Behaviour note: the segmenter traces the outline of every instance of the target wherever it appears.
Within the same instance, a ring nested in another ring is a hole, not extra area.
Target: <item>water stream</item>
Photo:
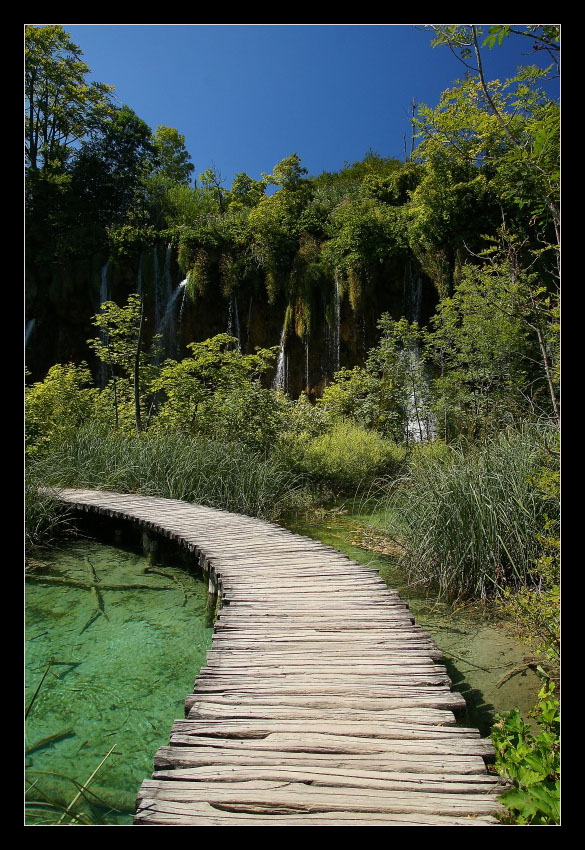
[[[279,345],[279,354],[278,356],[276,372],[273,384],[273,388],[276,390],[281,390],[282,392],[286,392],[286,366],[285,349],[286,327],[286,315],[283,323]]]

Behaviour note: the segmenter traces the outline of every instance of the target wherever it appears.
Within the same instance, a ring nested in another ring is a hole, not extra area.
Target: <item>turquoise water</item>
[[[97,577],[104,588],[97,593],[89,588],[26,581],[26,706],[49,668],[31,709],[26,722],[26,782],[37,784],[27,792],[27,800],[57,801],[66,807],[79,791],[72,780],[84,784],[113,747],[90,787],[100,800],[95,802],[92,819],[112,824],[131,824],[136,794],[142,780],[152,775],[154,753],[159,746],[167,745],[172,721],[184,716],[184,701],[202,664],[211,642],[212,627],[206,624],[207,582],[172,562],[154,568],[165,573],[147,572],[147,559],[131,551],[83,539],[54,551],[33,569],[35,574],[87,583]],[[27,807],[27,823],[56,822],[61,815],[48,807]],[[53,735],[59,737],[35,750],[36,745]],[[138,588],[112,589],[108,586],[142,585]]]

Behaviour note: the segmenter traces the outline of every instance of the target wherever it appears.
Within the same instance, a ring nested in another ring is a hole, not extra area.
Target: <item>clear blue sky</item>
[[[336,170],[363,157],[369,148],[382,155],[403,158],[403,134],[410,139],[409,110],[413,99],[435,106],[442,92],[465,70],[446,47],[431,48],[431,34],[406,25],[62,25],[81,48],[94,79],[114,85],[116,98],[129,106],[154,129],[159,123],[177,128],[184,136],[197,175],[213,162],[229,187],[235,174],[243,170],[255,178],[295,151],[311,174]],[[511,38],[500,47],[484,53],[487,78],[511,76],[519,63],[536,61],[520,54],[530,48]]]

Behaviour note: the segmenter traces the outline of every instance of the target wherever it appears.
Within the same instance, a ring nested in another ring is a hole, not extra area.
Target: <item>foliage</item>
[[[42,454],[51,444],[59,441],[71,434],[93,415],[95,408],[98,392],[92,385],[93,381],[91,373],[85,362],[77,366],[73,364],[56,364],[50,368],[45,379],[30,386],[25,389],[26,432],[26,450],[27,456]]]
[[[383,314],[378,323],[381,335],[378,345],[369,351],[365,366],[339,370],[324,391],[320,402],[333,420],[344,416],[395,440],[410,439],[409,428],[414,428],[417,439],[422,438],[429,432],[431,412],[427,377],[424,363],[419,351],[421,335],[418,325],[402,317],[397,323],[387,314]]]
[[[46,482],[43,459],[33,455],[27,461],[25,484],[25,547],[27,555],[33,554],[38,548],[49,546],[70,529],[70,509],[63,503],[56,502],[52,497],[51,493],[42,489]],[[55,441],[47,448],[52,448],[60,444]],[[70,435],[76,433],[72,431]]]
[[[502,219],[516,234],[529,238],[534,249],[558,243],[559,167],[559,104],[539,89],[538,84],[548,73],[534,66],[524,66],[509,80],[487,82],[484,76],[475,25],[434,27],[440,34],[434,43],[448,43],[472,72],[443,94],[437,108],[419,106],[416,125],[420,142],[416,150],[416,158],[426,164],[423,179],[413,194],[409,213],[411,246],[425,269],[434,279],[441,293],[446,296],[452,291],[457,254],[479,251],[483,235],[494,230]],[[470,65],[472,52],[476,57],[475,65]],[[482,230],[475,223],[482,220]]]
[[[109,409],[110,419],[116,427],[122,426],[127,428],[138,427],[142,417],[147,413],[147,402],[155,388],[154,380],[159,368],[152,362],[156,357],[159,338],[155,336],[153,342],[154,351],[146,351],[142,341],[143,337],[142,328],[144,321],[142,297],[134,293],[129,296],[126,306],[121,307],[110,301],[100,304],[100,311],[91,322],[101,333],[87,343],[107,369],[109,380],[99,398],[99,408],[103,417]]]
[[[356,311],[362,307],[363,298],[370,290],[369,284],[376,269],[382,264],[403,252],[406,247],[403,219],[396,207],[382,203],[372,198],[364,198],[353,201],[348,201],[335,209],[329,217],[328,228],[330,238],[324,248],[324,258],[337,271],[349,278],[349,297],[352,308]]]
[[[545,446],[541,453],[541,466],[533,480],[533,484],[545,502],[544,523],[536,538],[541,546],[541,553],[534,564],[530,585],[513,592],[507,588],[500,606],[502,613],[513,621],[515,635],[534,650],[558,666],[560,662],[560,526],[558,509],[560,493],[560,472],[558,460],[559,435],[557,431],[553,443],[557,450]]]
[[[26,25],[25,36],[26,151],[28,167],[34,172],[40,171],[45,176],[60,173],[75,148],[75,144],[92,132],[110,109],[112,87],[101,83],[85,81],[90,69],[83,60],[81,49],[73,43],[61,25],[34,26]]]
[[[122,106],[112,110],[98,125],[98,132],[90,139],[84,141],[73,159],[71,171],[72,207],[71,211],[73,220],[77,219],[81,209],[85,219],[112,226],[125,222],[128,217],[140,220],[144,180],[148,173],[152,170],[155,153],[151,131],[148,125],[127,106]]]
[[[294,461],[295,468],[302,472],[317,485],[327,487],[337,494],[352,492],[361,487],[368,486],[377,478],[396,474],[406,455],[404,447],[398,445],[365,428],[348,421],[338,421],[321,434],[311,438],[307,433],[300,435],[295,441],[288,439],[289,462]]]
[[[237,339],[223,333],[201,343],[188,344],[191,355],[180,361],[167,360],[162,366],[158,377],[151,384],[152,391],[164,394],[156,420],[156,428],[178,427],[190,432],[204,434],[217,433],[230,439],[239,433],[242,440],[258,448],[268,445],[273,438],[277,428],[276,401],[270,391],[262,389],[258,382],[260,377],[274,365],[275,350],[261,350],[251,355],[244,355],[237,349]]]
[[[156,162],[154,171],[172,184],[184,184],[189,185],[194,166],[191,162],[191,158],[185,146],[185,136],[179,133],[177,129],[160,124],[156,129],[153,142]]]
[[[446,454],[418,459],[406,474],[392,484],[389,495],[390,534],[399,539],[405,549],[404,566],[413,577],[426,583],[448,598],[467,597],[485,598],[503,593],[506,587],[518,588],[532,584],[534,560],[542,554],[542,545],[538,538],[544,522],[546,508],[550,509],[531,482],[540,465],[542,443],[547,434],[539,429],[526,428],[521,432],[506,431],[467,451],[452,445]]]
[[[264,197],[267,183],[265,179],[259,180],[255,180],[244,172],[236,174],[230,190],[229,201],[232,208],[238,206],[251,208],[256,206],[260,201]]]
[[[194,435],[170,427],[131,434],[113,430],[98,423],[91,423],[53,447],[46,457],[43,467],[44,482],[49,486],[106,489],[122,492],[136,492],[199,503],[248,515],[274,519],[292,505],[300,486],[299,478],[275,459],[266,458],[239,442],[232,443]]]
[[[511,779],[515,787],[503,794],[501,801],[509,811],[503,819],[505,823],[526,824],[558,824],[560,819],[560,705],[554,694],[554,684],[547,682],[539,692],[537,704],[531,713],[538,725],[538,732],[534,732],[522,718],[517,708],[498,718],[490,734],[496,751],[496,767],[499,773]]]
[[[534,362],[538,353],[516,309],[505,268],[489,269],[471,266],[464,269],[463,278],[452,296],[441,301],[424,337],[426,358],[435,366],[434,397],[434,413],[442,434],[448,438],[462,433],[472,439],[486,432],[492,432],[541,411],[539,396],[543,389],[542,380],[535,380]]]

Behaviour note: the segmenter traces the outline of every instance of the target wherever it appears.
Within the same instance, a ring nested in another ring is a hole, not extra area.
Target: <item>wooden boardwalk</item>
[[[179,542],[194,553],[222,597],[211,648],[186,703],[186,717],[173,723],[169,745],[155,753],[153,777],[142,782],[137,801],[135,824],[227,826],[487,825],[495,823],[504,781],[487,773],[485,761],[493,757],[492,745],[477,730],[455,726],[455,713],[466,707],[462,696],[450,690],[450,682],[435,643],[414,621],[407,606],[372,569],[359,565],[330,547],[260,520],[175,500],[95,491],[61,490],[59,497],[79,508],[133,521],[144,529]]]

